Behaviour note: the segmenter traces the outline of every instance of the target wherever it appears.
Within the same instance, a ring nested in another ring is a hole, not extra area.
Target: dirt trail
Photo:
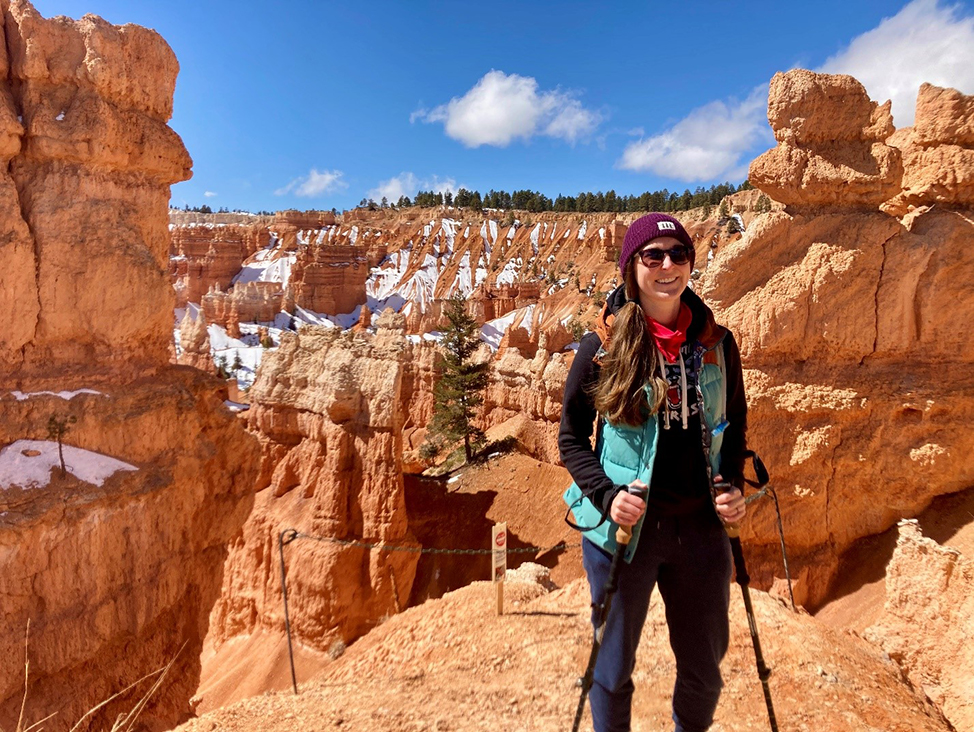
[[[578,693],[575,683],[589,651],[588,592],[583,579],[550,593],[534,582],[506,582],[507,615],[496,616],[493,585],[481,581],[394,617],[355,644],[315,680],[302,684],[300,696],[282,692],[256,697],[206,715],[180,728],[181,732],[265,730],[287,732],[334,729],[376,732],[403,732],[415,730],[564,730],[570,728]],[[897,668],[857,636],[835,631],[805,614],[796,615],[765,594],[754,592],[755,609],[767,660],[774,668],[772,691],[782,730],[849,730],[945,731],[950,728],[899,680]],[[733,592],[731,609],[732,641],[723,669],[726,686],[713,729],[717,732],[765,729],[767,718],[739,592]],[[634,731],[667,728],[674,666],[667,642],[662,608],[658,599],[653,601],[635,674]]]

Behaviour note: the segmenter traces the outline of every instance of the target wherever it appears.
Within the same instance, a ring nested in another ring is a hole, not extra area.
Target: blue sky
[[[248,0],[34,0],[43,16],[95,14],[117,24],[132,23],[154,28],[169,42],[180,63],[172,124],[194,159],[194,178],[173,187],[172,203],[252,210],[352,208],[364,197],[414,195],[417,189],[537,189],[549,196],[610,189],[625,194],[744,180],[748,161],[774,144],[766,119],[767,84],[773,74],[796,66],[856,75],[877,102],[891,97],[897,127],[911,123],[916,90],[922,80],[974,93],[974,8],[972,2],[824,0],[814,3],[750,2],[476,2],[252,2]]]

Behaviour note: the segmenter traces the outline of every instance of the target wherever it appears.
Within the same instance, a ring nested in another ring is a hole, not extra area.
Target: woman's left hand
[[[737,524],[744,519],[746,511],[746,506],[744,497],[740,490],[736,487],[732,487],[727,491],[718,495],[715,500],[717,512],[722,520],[727,524]],[[721,482],[721,477],[715,475],[715,482]]]

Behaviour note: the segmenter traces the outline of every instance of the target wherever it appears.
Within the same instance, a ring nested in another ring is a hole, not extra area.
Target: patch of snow
[[[457,274],[454,281],[449,289],[448,296],[452,296],[458,289],[465,297],[469,296],[474,287],[471,277],[470,254],[469,250],[464,252],[461,258]]]
[[[580,227],[577,235],[577,239],[580,240],[584,239],[587,233],[587,221],[583,221]]]
[[[11,393],[19,402],[35,396],[44,395],[53,395],[65,400],[70,400],[74,397],[80,394],[90,394],[108,396],[102,392],[86,388],[73,391],[63,391],[59,392],[45,391],[26,393],[18,391],[12,391]]]
[[[599,236],[601,240],[605,239],[606,228],[604,227],[600,227],[599,232]]]
[[[488,273],[485,266],[484,258],[482,255],[478,261],[478,265],[476,270],[475,277],[474,288],[478,287],[481,283],[487,279]]]
[[[398,251],[392,253],[377,267],[373,268],[366,282],[366,295],[377,300],[385,300],[394,294],[398,294],[398,286],[409,265],[410,251]]]
[[[503,336],[519,316],[523,315],[523,323],[530,333],[533,312],[536,305],[532,304],[523,308],[517,309],[499,318],[486,322],[481,329],[480,339],[488,344],[492,349],[496,351]]]
[[[228,399],[223,402],[232,412],[240,412],[248,410],[250,408],[249,404],[238,403]]]
[[[58,443],[54,441],[18,440],[0,450],[0,491],[16,485],[25,488],[43,488],[49,484],[52,468],[60,469],[60,461],[58,453]],[[137,467],[102,454],[66,445],[62,445],[66,470],[80,480],[100,487],[104,481],[120,470],[137,471]],[[40,453],[31,457],[23,453],[34,451]]]
[[[730,217],[736,219],[739,226],[741,232],[746,231],[743,218],[740,214],[735,213]]]
[[[530,239],[532,247],[533,252],[536,256],[539,250],[539,240],[541,225],[540,223],[535,225],[530,235]],[[544,225],[547,227],[547,224]]]
[[[455,482],[459,481],[461,476],[457,475],[450,478],[447,482],[449,484],[455,483]]]
[[[481,236],[484,247],[484,251],[488,259],[490,258],[492,242],[488,240],[487,231],[488,221],[483,221],[481,228]]]
[[[505,284],[513,285],[516,280],[520,270],[522,262],[520,257],[507,261],[501,273],[498,275],[495,283],[498,287]]]
[[[55,117],[56,121],[63,121],[65,117],[65,113],[66,112],[62,111]]]
[[[453,219],[445,218],[442,221],[442,230],[446,239],[446,251],[448,254],[452,254],[457,230],[459,222]]]
[[[353,226],[349,235],[349,240],[351,244],[355,244],[357,240],[358,236],[359,230],[357,226]]]
[[[288,253],[276,258],[272,258],[277,250],[265,249],[255,253],[231,281],[232,284],[240,284],[252,282],[273,282],[280,283],[283,289],[287,286],[290,276],[292,267],[296,261],[297,253]]]

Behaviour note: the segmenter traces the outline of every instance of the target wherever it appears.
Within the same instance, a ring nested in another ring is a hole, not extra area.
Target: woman
[[[721,522],[736,523],[744,518],[743,479],[746,409],[739,352],[730,331],[715,323],[712,312],[688,286],[694,260],[693,242],[679,220],[657,212],[635,220],[626,233],[619,262],[623,284],[609,295],[595,331],[582,339],[566,383],[559,439],[560,456],[575,481],[565,496],[577,522],[586,530],[581,547],[594,605],[602,602],[618,525],[633,526],[595,670],[590,700],[595,732],[629,731],[635,655],[654,585],[661,591],[677,672],[672,704],[676,732],[698,732],[710,727],[722,685],[719,666],[728,646],[728,612],[731,559],[729,543]],[[645,501],[625,488],[650,488]],[[590,440],[597,417],[598,432],[594,451]]]

